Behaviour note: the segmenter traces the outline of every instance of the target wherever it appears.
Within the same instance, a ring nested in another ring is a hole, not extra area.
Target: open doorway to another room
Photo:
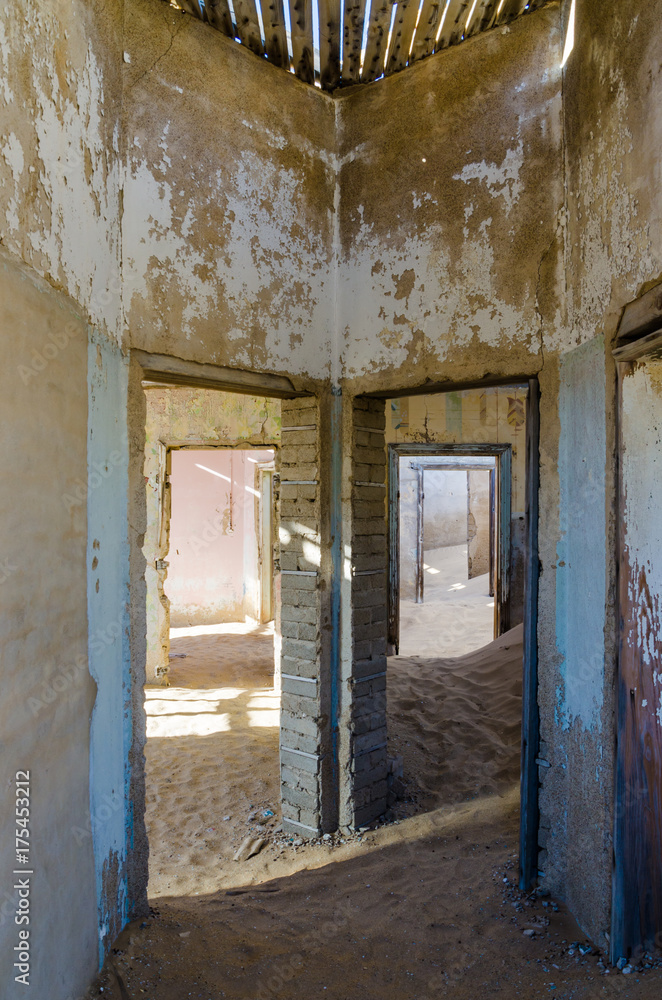
[[[389,652],[387,675],[387,711],[392,813],[398,817],[478,798],[509,795],[518,807],[521,766],[525,579],[532,554],[527,538],[527,431],[528,383],[397,398],[387,402],[389,565]]]
[[[471,455],[432,446],[427,451],[409,455],[410,446],[391,445],[391,499],[398,506],[390,515],[397,522],[391,564],[393,572],[393,643],[401,655],[459,656],[488,644],[503,630],[507,601],[495,601],[496,586],[502,594],[503,554],[509,548],[509,537],[498,545],[501,524],[496,475],[509,492],[510,479],[500,466],[510,464],[510,453]],[[502,525],[509,535],[509,518]]]
[[[278,453],[280,438],[280,401],[214,390],[148,387],[145,466],[148,522],[144,550],[147,560],[147,671],[146,818],[150,848],[149,897],[201,893],[237,883],[236,853],[246,840],[266,839],[280,822],[279,738],[280,700],[279,664]]]

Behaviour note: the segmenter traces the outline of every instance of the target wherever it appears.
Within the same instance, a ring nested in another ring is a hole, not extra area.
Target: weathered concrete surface
[[[623,624],[623,639],[619,675],[618,716],[620,721],[615,840],[617,862],[615,876],[617,904],[613,925],[615,954],[629,954],[660,947],[662,935],[662,621],[660,606],[662,590],[662,521],[659,504],[662,482],[662,362],[650,359],[644,363],[624,366],[622,385],[622,418],[620,422],[621,468],[621,509],[619,603]]]
[[[168,603],[163,590],[167,569],[157,569],[156,562],[168,559],[168,539],[159,537],[160,521],[159,511],[161,487],[160,455],[164,447],[185,445],[189,447],[222,445],[226,447],[242,446],[277,445],[280,440],[280,401],[210,390],[150,388],[146,391],[147,415],[144,468],[147,496],[147,529],[144,542],[147,594],[147,678],[152,684],[168,671],[169,621]]]
[[[340,213],[339,318],[345,374],[355,391],[419,385],[430,379],[470,380],[489,373],[524,374],[541,368],[543,340],[555,330],[560,318],[562,163],[559,6],[552,5],[502,30],[491,32],[417,64],[403,73],[339,98]]]
[[[334,293],[333,242],[335,180],[335,110],[332,100],[246,52],[228,38],[157,0],[126,0],[124,48],[130,61],[125,67],[124,125],[127,147],[123,226],[123,269],[126,319],[132,346],[195,360],[322,377],[329,374]]]
[[[615,564],[615,378],[610,349],[621,309],[662,272],[661,182],[658,159],[662,133],[659,31],[662,3],[607,4],[586,0],[577,6],[574,50],[564,72],[564,114],[566,197],[566,320],[546,341],[546,367],[541,382],[541,574],[539,632],[542,739],[541,755],[552,767],[542,768],[541,861],[549,888],[563,894],[583,927],[605,949],[611,922],[611,901],[615,667],[616,663]],[[581,580],[591,580],[591,591],[582,597],[583,622],[591,620],[604,599],[603,636],[594,620],[590,644],[570,613],[562,613],[564,591],[572,601],[582,588]],[[594,546],[581,545],[587,560],[568,569],[566,557],[571,536],[577,545],[581,529],[574,520],[580,512],[594,533]],[[582,440],[578,442],[575,422],[583,423]],[[574,352],[559,361],[557,352]]]
[[[130,778],[128,751],[132,736],[131,670],[129,623],[129,560],[127,508],[128,476],[127,399],[128,364],[117,343],[92,330],[88,347],[88,480],[87,593],[89,670],[98,687],[90,731],[90,768],[89,787],[97,887],[99,964],[133,911],[127,883],[127,861],[133,841],[133,815],[129,798]]]
[[[88,778],[89,770],[90,718],[96,690],[88,671],[85,561],[88,481],[86,450],[87,398],[87,327],[76,306],[0,247],[1,417],[5,474],[0,479],[1,532],[0,658],[2,663],[3,693],[0,709],[0,780],[3,791],[0,850],[3,881],[0,893],[0,979],[3,999],[10,1000],[27,995],[61,998],[84,990],[97,968],[97,907]],[[18,770],[29,770],[31,779],[30,836],[31,901],[30,948],[33,957],[29,988],[14,981],[13,957],[19,928],[13,921],[18,899],[11,873],[17,867],[14,846],[14,779]]]
[[[32,1],[4,3],[0,12],[0,241],[56,286],[75,298],[94,324],[118,339],[121,329],[120,242],[120,133],[122,5],[99,0],[52,0],[46,4]]]

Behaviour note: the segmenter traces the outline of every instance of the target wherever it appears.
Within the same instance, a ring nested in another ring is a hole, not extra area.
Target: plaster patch
[[[461,172],[453,175],[453,180],[460,180],[467,184],[474,179],[484,183],[492,197],[503,197],[506,209],[506,215],[510,214],[512,207],[522,194],[523,188],[519,175],[524,163],[524,149],[521,139],[516,147],[507,151],[500,165],[484,161],[471,163],[464,166]]]

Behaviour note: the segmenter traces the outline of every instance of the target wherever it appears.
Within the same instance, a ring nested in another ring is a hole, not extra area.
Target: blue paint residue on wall
[[[103,963],[108,948],[128,919],[129,907],[126,883],[127,847],[132,841],[131,818],[127,805],[129,801],[129,755],[132,731],[129,631],[128,452],[127,417],[128,365],[119,348],[95,331],[91,332],[88,347],[88,485],[87,506],[88,528],[87,557],[88,652],[90,672],[98,687],[90,728],[90,811],[96,871],[99,936],[99,965]]]
[[[557,546],[556,595],[556,645],[563,659],[560,669],[562,681],[557,693],[560,722],[566,731],[576,719],[588,730],[600,730],[604,675],[604,631],[606,596],[606,397],[604,338],[600,336],[561,357],[560,368],[559,413],[561,427],[558,464],[560,485],[560,539]]]

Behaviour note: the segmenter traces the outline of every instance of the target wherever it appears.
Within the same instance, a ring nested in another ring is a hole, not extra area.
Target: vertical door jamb
[[[539,497],[539,443],[540,431],[539,408],[539,385],[537,379],[530,379],[527,401],[526,432],[526,507],[527,556],[525,570],[524,633],[521,764],[520,876],[520,888],[526,891],[538,876],[538,838],[539,816],[538,791],[539,786],[537,761],[539,749],[538,670],[537,619],[539,575],[538,533]]]
[[[416,561],[415,602],[419,604],[424,603],[424,470],[420,467],[416,469],[417,479],[417,528]]]

